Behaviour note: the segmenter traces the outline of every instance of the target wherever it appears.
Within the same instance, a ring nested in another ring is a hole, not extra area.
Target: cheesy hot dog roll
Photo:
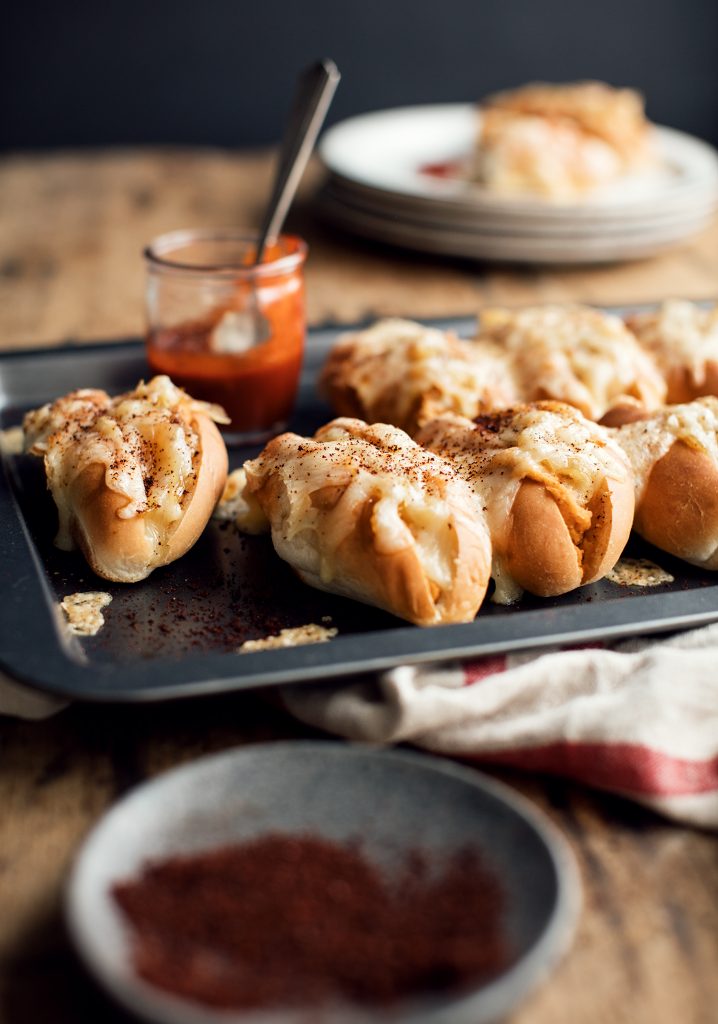
[[[204,528],[223,489],[227,473],[227,450],[214,421],[226,422],[222,409],[192,399],[163,375],[113,399],[102,390],[78,390],[26,415],[24,423],[26,451],[43,457],[49,487],[59,512],[59,528],[55,544],[65,551],[79,546],[93,570],[102,578],[119,582],[133,582],[144,579],[156,568],[180,557],[195,543]]]
[[[707,569],[718,569],[718,397],[699,398],[691,403],[666,407],[645,419],[627,424],[612,432],[632,463],[637,498],[634,529],[652,544],[684,560]]]
[[[626,457],[605,429],[585,419],[577,410],[561,403],[541,402],[478,417],[474,422],[458,417],[442,417],[426,425],[416,437],[420,443],[449,460],[474,490],[486,512],[493,549],[493,575],[496,585],[495,602],[512,603],[524,589],[539,596],[554,596],[599,579],[614,566],[629,536],[634,510],[633,481]]]
[[[320,377],[319,390],[338,414],[361,418],[369,422],[391,423],[412,435],[422,422],[445,411],[473,417],[485,409],[509,405],[518,398],[507,362],[494,344],[463,341],[451,333],[402,319],[387,319],[357,333],[344,335],[331,351]]]
[[[491,553],[484,516],[470,488],[444,460],[418,446],[401,429],[381,424],[370,426],[356,419],[338,419],[321,428],[313,439],[286,433],[270,441],[258,458],[245,464],[247,497],[259,503],[268,520],[276,552],[311,586],[374,605],[420,626],[469,621],[474,617],[484,597],[490,576]]]
[[[627,318],[627,325],[634,332],[640,343],[653,357],[667,384],[667,402],[673,404],[686,403],[705,395],[718,395],[718,307],[703,309],[688,301],[671,300],[664,303],[657,312],[636,314]]]
[[[645,117],[642,97],[631,89],[616,89],[601,82],[589,81],[560,84],[534,83],[487,97],[480,104],[480,131],[475,159],[475,176],[488,190],[505,194],[545,195],[562,201],[584,196],[632,171],[655,160],[650,127]]]
[[[577,305],[563,306],[548,305],[517,310],[490,308],[480,312],[479,339],[487,339],[497,344],[510,362],[522,401],[553,400],[572,404],[591,420],[600,420],[612,407],[630,402],[652,411],[665,401],[666,384],[651,358],[642,348],[620,318],[592,308]]]

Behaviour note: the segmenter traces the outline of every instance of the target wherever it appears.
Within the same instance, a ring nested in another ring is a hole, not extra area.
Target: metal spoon
[[[334,62],[328,58],[317,62],[303,71],[299,77],[287,126],[283,138],[274,183],[261,225],[253,267],[260,266],[268,243],[278,235],[296,192],[341,76]],[[214,349],[225,352],[243,352],[270,339],[272,326],[260,310],[255,282],[250,281],[244,309],[227,314],[215,332]]]
[[[317,62],[303,71],[298,80],[292,108],[280,151],[280,157],[273,188],[260,231],[254,265],[261,264],[268,239],[278,235],[290,206],[341,77],[335,63],[328,58]]]

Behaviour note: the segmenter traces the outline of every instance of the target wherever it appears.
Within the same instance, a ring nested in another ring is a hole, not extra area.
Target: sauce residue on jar
[[[201,318],[149,329],[146,355],[154,374],[165,374],[195,397],[222,405],[230,418],[229,432],[240,433],[265,430],[286,422],[292,411],[302,364],[305,335],[305,311],[302,267],[300,263],[291,270],[278,270],[277,274],[265,271],[254,279],[237,279],[234,297]],[[256,344],[252,339],[255,307],[265,321],[267,337]],[[276,244],[267,246],[263,266],[288,255],[286,247]],[[252,265],[251,252],[245,263]]]

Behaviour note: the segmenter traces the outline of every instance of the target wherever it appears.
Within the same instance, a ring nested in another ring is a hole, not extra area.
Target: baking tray
[[[0,488],[0,561],[5,579],[0,610],[0,670],[43,691],[79,699],[106,701],[146,701],[222,692],[370,672],[401,664],[469,657],[563,644],[580,644],[635,634],[674,630],[718,619],[718,588],[715,577],[632,540],[629,554],[649,557],[675,576],[675,582],[648,591],[603,581],[555,599],[526,598],[510,609],[486,602],[473,623],[422,629],[405,624],[387,613],[305,587],[275,555],[268,537],[243,537],[230,525],[212,522],[191,553],[136,585],[114,585],[95,578],[78,552],[60,552],[52,544],[57,516],[45,486],[40,460],[27,456],[4,456]],[[0,353],[0,424],[4,427],[20,422],[23,412],[78,387],[102,387],[113,393],[132,387],[148,373],[141,341]],[[316,374],[339,331],[324,327],[310,332],[293,429],[308,434],[332,415],[315,393]],[[96,637],[82,638],[68,634],[58,602],[68,593],[105,589],[114,599],[105,612],[105,625]],[[339,632],[329,643],[243,654],[236,653],[243,640],[274,634],[281,628],[330,620]],[[466,318],[433,322],[469,335],[474,322]],[[229,453],[233,468],[259,449],[237,448]]]

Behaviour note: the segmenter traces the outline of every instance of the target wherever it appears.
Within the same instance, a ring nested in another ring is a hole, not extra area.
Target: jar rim
[[[290,243],[295,250],[270,261],[250,266],[229,266],[225,263],[188,263],[167,254],[196,242],[226,242],[245,243],[248,247],[257,244],[258,233],[225,229],[189,228],[176,230],[157,236],[143,250],[143,255],[151,269],[180,273],[192,276],[211,276],[248,279],[289,273],[303,264],[307,255],[307,244],[299,236],[284,234],[268,239],[268,244]]]

